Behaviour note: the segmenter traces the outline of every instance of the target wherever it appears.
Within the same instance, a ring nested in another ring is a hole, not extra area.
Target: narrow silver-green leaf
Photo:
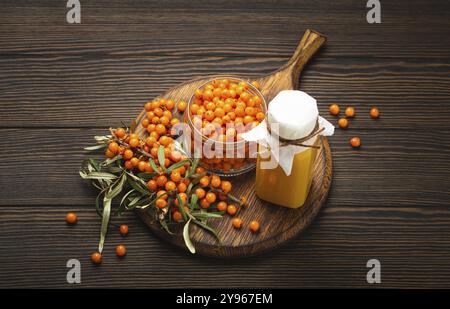
[[[189,207],[192,211],[193,210],[196,208],[198,200],[198,196],[196,194],[192,194],[191,197]]]
[[[197,220],[194,218],[192,221],[196,224],[205,229],[214,235],[219,242],[220,243],[221,241],[217,233],[214,229],[210,227],[206,224],[202,222]]]
[[[88,151],[92,151],[104,148],[106,148],[107,144],[98,144],[100,145],[88,146],[90,147],[85,147],[84,150]]]
[[[180,161],[176,163],[175,163],[168,168],[166,169],[166,173],[171,173],[172,171],[177,169],[183,166],[188,163],[190,163],[190,160],[186,160],[188,159]]]
[[[122,175],[119,180],[115,186],[110,188],[110,189],[106,195],[106,198],[111,199],[111,200],[119,194],[122,190],[124,185],[127,178],[125,174],[122,174]]]
[[[105,197],[103,201],[103,211],[101,228],[100,239],[98,249],[99,252],[102,253],[107,232],[110,218],[111,206],[111,200]]]
[[[154,171],[154,172],[158,173],[158,167],[152,158],[149,158],[148,160],[150,165]]]
[[[221,218],[222,216],[222,214],[220,213],[202,212],[192,212],[191,215],[198,219],[213,218]]]
[[[119,204],[120,206],[123,205],[124,202],[128,196],[134,192],[136,192],[136,190],[135,189],[131,189],[130,191],[125,194],[124,195],[121,200],[120,204]]]
[[[186,212],[184,208],[183,202],[181,198],[178,193],[176,193],[176,197],[178,201],[178,205],[179,205],[178,207],[183,217],[184,221],[187,221],[187,216]]]
[[[161,145],[160,145],[157,152],[158,160],[162,170],[165,171],[165,162],[164,147]]]
[[[183,229],[183,238],[186,245],[186,246],[192,254],[195,254],[195,248],[190,238],[189,231],[189,225],[191,221],[190,219],[185,225]]]
[[[104,172],[94,172],[86,173],[82,171],[80,171],[80,176],[84,179],[88,179],[107,180],[115,180],[118,176],[115,175],[110,173]]]

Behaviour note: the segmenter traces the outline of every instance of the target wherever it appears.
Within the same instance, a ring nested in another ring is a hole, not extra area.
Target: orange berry
[[[95,264],[101,264],[102,260],[102,256],[99,252],[95,252],[91,254],[91,261]]]
[[[134,147],[138,147],[140,143],[139,144],[139,139],[135,138],[130,138],[129,143],[130,146],[136,148]]]
[[[106,149],[105,154],[105,156],[109,158],[113,158],[115,155],[113,152],[108,149]]]
[[[158,207],[160,209],[165,208],[167,205],[167,201],[162,198],[158,198],[160,199],[157,199],[155,203],[156,207]]]
[[[137,167],[139,163],[140,162],[138,158],[134,157],[130,159],[130,161],[133,167]]]
[[[350,139],[350,143],[353,148],[357,148],[360,147],[361,143],[361,141],[359,137],[353,137]]]
[[[213,192],[208,192],[205,197],[205,200],[209,203],[213,203],[215,202],[217,197],[216,196]]]
[[[177,189],[179,193],[183,193],[186,192],[187,189],[187,185],[184,183],[180,183],[177,185]]]
[[[156,190],[158,186],[156,181],[154,180],[149,180],[147,183],[147,188],[152,191],[155,191]]]
[[[159,143],[163,146],[168,146],[171,142],[171,138],[167,136],[163,135],[165,136],[161,136],[159,139]]]
[[[210,181],[208,176],[204,176],[200,178],[199,183],[202,186],[200,187],[204,187],[208,186]]]
[[[220,187],[221,183],[221,180],[219,176],[215,175],[214,174],[211,178],[211,186],[216,188]]]
[[[180,193],[178,194],[184,206],[187,202],[187,197],[186,193]],[[178,198],[175,198],[174,202],[176,206],[180,206],[178,200]]]
[[[125,246],[123,245],[117,245],[115,251],[116,251],[116,255],[119,257],[123,257],[125,256],[127,251]]]
[[[166,129],[164,125],[162,124],[157,124],[155,128],[155,131],[160,135],[162,135],[166,133]]]
[[[376,119],[378,118],[380,113],[378,108],[374,107],[372,107],[370,111],[370,114],[371,118]]]
[[[124,165],[126,169],[130,170],[134,167],[133,166],[131,162],[132,161],[126,160],[128,161],[125,161]]]
[[[128,234],[129,230],[128,226],[123,224],[124,225],[120,225],[119,229],[120,233],[122,236],[126,236]]]
[[[65,219],[68,224],[76,224],[78,220],[77,215],[75,213],[71,212],[69,212],[68,214],[67,212]]]
[[[260,112],[259,112],[257,113],[256,114],[256,119],[261,122],[261,121],[265,119],[265,117],[264,113]]]
[[[165,186],[165,185],[167,181],[167,177],[163,175],[161,175],[157,177],[156,181],[158,186],[161,187]]]
[[[179,182],[181,180],[181,176],[179,172],[177,171],[172,171],[171,176],[170,174],[170,179],[174,182]]]
[[[260,83],[259,82],[255,80],[256,81],[252,81],[251,83],[255,88],[260,89]]]
[[[173,220],[178,222],[182,221],[183,218],[181,212],[177,211],[175,211],[172,215]]]
[[[128,149],[127,148],[124,152],[123,157],[125,160],[130,160],[133,156],[134,155],[132,150]]]
[[[231,182],[227,181],[222,181],[221,184],[221,190],[225,193],[226,193],[230,192],[232,187]]]
[[[205,172],[205,169],[202,167],[197,167],[195,171],[196,174],[201,174]]]
[[[167,191],[171,191],[176,189],[176,186],[175,182],[171,181],[167,181],[165,185],[165,188]]]
[[[160,119],[160,124],[165,126],[169,124],[170,122],[169,118],[166,116],[162,116]]]
[[[340,127],[344,129],[348,127],[348,120],[345,118],[340,118],[338,121],[339,128]]]
[[[345,111],[345,113],[346,117],[353,118],[355,115],[355,111],[354,107],[347,107]]]
[[[122,138],[126,135],[126,133],[125,129],[124,129],[120,127],[116,129],[114,133],[117,136],[115,137]]]
[[[146,168],[149,163],[145,161],[140,161],[138,165],[138,167],[139,171],[144,172],[145,172]]]
[[[195,193],[199,199],[200,199],[204,198],[206,194],[205,190],[201,188],[197,188],[195,191]]]
[[[339,105],[335,104],[331,104],[333,105],[330,105],[329,110],[330,114],[335,115],[335,116],[338,115],[340,110]]]
[[[158,117],[162,117],[163,115],[163,111],[162,109],[158,107],[159,108],[155,108],[154,111],[155,115]]]
[[[167,100],[165,104],[165,106],[169,111],[173,109],[175,106],[175,102],[172,100]]]
[[[166,191],[164,190],[159,190],[156,195],[156,197],[162,199],[166,200],[168,199],[168,195]]]
[[[250,222],[249,227],[251,231],[255,233],[259,231],[260,227],[259,222],[254,220]]]
[[[223,201],[220,201],[217,205],[217,207],[216,205],[217,210],[222,212],[227,210],[227,203]]]
[[[235,205],[231,204],[227,206],[227,213],[232,216],[233,216],[237,213],[237,209]]]
[[[210,207],[210,203],[206,200],[206,198],[202,199],[201,199],[200,203],[200,207],[203,209],[208,209]]]
[[[178,111],[183,112],[184,112],[187,106],[187,103],[184,101],[180,101],[177,106]]]
[[[113,153],[118,153],[119,149],[119,145],[115,142],[111,142],[110,144],[109,142],[108,149]]]
[[[237,229],[240,229],[242,227],[242,223],[243,223],[241,219],[239,218],[233,218],[232,223],[233,227]]]

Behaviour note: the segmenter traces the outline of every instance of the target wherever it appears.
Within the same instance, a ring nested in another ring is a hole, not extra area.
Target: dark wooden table
[[[73,287],[66,282],[66,260],[77,257],[82,264],[82,287],[369,287],[366,281],[366,261],[375,257],[382,262],[382,287],[450,287],[450,12],[449,1],[382,1],[382,24],[366,23],[366,1],[270,1],[194,1],[190,0],[142,1],[82,0],[82,24],[67,25],[65,1],[47,0],[1,0],[0,5],[0,237],[0,287]],[[310,228],[289,244],[271,253],[246,259],[218,260],[188,255],[157,239],[132,212],[113,221],[130,225],[130,234],[124,239],[114,231],[108,236],[103,265],[94,268],[88,256],[96,248],[100,223],[94,209],[95,191],[78,177],[77,171],[85,154],[81,147],[91,144],[93,135],[103,134],[108,127],[130,122],[146,102],[169,87],[199,75],[231,72],[248,77],[256,77],[276,69],[289,58],[305,28],[313,28],[329,36],[327,45],[304,72],[301,88],[318,99],[321,114],[334,121],[327,111],[329,103],[355,107],[357,114],[347,131],[338,130],[330,141],[333,154],[334,172],[332,188],[326,205]],[[81,221],[74,227],[67,226],[63,218],[68,211],[76,211]],[[128,247],[128,255],[123,261],[114,256],[114,246],[122,242]],[[349,147],[348,138],[355,135],[362,137],[363,147],[356,152]],[[370,106],[379,106],[382,116],[377,122],[368,118]]]

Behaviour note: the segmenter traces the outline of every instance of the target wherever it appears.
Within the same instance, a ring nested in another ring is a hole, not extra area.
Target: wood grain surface
[[[382,287],[450,287],[450,140],[450,30],[448,1],[382,1],[382,24],[367,24],[365,1],[328,1],[261,0],[244,2],[235,0],[205,1],[82,0],[82,25],[67,25],[65,1],[3,0],[0,12],[0,130],[2,145],[0,152],[0,287],[73,287],[66,282],[66,260],[77,257],[82,264],[82,287],[373,287],[366,283],[366,260],[377,257],[382,263]],[[112,229],[106,243],[104,264],[95,268],[89,261],[89,254],[97,245],[100,222],[93,207],[96,192],[78,178],[77,171],[84,154],[81,147],[91,144],[93,135],[102,134],[107,126],[131,121],[147,100],[180,83],[205,74],[233,73],[251,78],[267,74],[287,62],[305,28],[314,28],[328,36],[327,45],[302,73],[301,88],[318,99],[320,112],[329,120],[336,121],[326,113],[330,102],[355,106],[357,113],[348,130],[338,130],[330,141],[333,157],[333,182],[326,205],[310,227],[284,247],[261,256],[228,261],[191,256],[161,241],[132,213],[113,220],[130,225],[130,234],[124,238]],[[67,211],[76,211],[80,219],[78,226],[68,227],[63,220]],[[114,248],[119,242],[126,245],[129,253],[123,261],[114,256]],[[361,136],[363,147],[354,151],[347,145],[350,136]],[[366,115],[373,104],[381,109],[381,118],[374,122]]]

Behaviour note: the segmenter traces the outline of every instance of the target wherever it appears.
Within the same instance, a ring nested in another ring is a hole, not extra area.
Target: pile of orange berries
[[[345,117],[342,117],[338,119],[338,123],[339,127],[343,129],[347,129],[349,125],[349,123],[348,119],[350,118],[354,118],[355,116],[355,111],[354,107],[346,107],[345,112]],[[338,104],[331,104],[329,108],[329,111],[331,115],[338,116],[340,112],[340,108]],[[349,141],[350,145],[354,148],[359,148],[361,145],[361,139],[358,137],[352,137]],[[373,107],[370,110],[370,114],[371,118],[376,119],[378,118],[380,113],[378,109],[379,108]]]
[[[198,128],[204,136],[217,141],[224,142],[232,142],[242,140],[240,134],[256,126],[265,119],[265,111],[263,105],[263,100],[260,94],[256,90],[260,85],[255,81],[251,83],[226,78],[213,80],[201,88],[196,90],[194,95],[194,99],[188,108],[194,127]]]

